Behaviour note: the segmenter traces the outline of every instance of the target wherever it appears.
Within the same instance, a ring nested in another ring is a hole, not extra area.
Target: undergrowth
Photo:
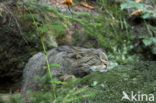
[[[73,102],[71,101],[77,100],[81,98],[84,98],[90,96],[90,95],[77,96],[81,93],[85,92],[87,89],[87,87],[84,87],[76,90],[72,90],[68,91],[68,93],[63,90],[60,92],[64,92],[66,95],[65,97],[61,97],[61,95],[55,96],[57,95],[56,92],[56,83],[57,85],[61,84],[65,84],[65,82],[62,82],[58,80],[53,79],[52,73],[50,69],[50,65],[48,60],[47,53],[44,42],[43,38],[44,34],[41,34],[51,29],[55,31],[55,36],[56,34],[57,29],[59,31],[57,32],[62,31],[63,27],[60,27],[63,25],[57,25],[55,24],[56,22],[52,20],[51,25],[48,25],[43,23],[43,24],[36,21],[30,10],[28,10],[32,18],[34,26],[35,26],[38,31],[38,33],[39,33],[42,46],[45,56],[47,65],[47,74],[49,78],[49,84],[51,91],[52,92],[48,92],[49,90],[47,92],[47,88],[43,89],[42,90],[41,92],[37,91],[39,92],[31,91],[32,96],[33,95],[30,99],[31,102],[42,102],[51,103],[53,101],[55,103],[59,103],[63,101],[64,103],[69,102]],[[40,84],[42,85],[46,85],[45,82],[44,84]],[[55,10],[50,8],[49,10]],[[52,33],[51,31],[50,33]],[[46,81],[45,79],[44,81]],[[39,27],[40,26],[42,27]]]
[[[104,48],[108,56],[109,60],[118,64],[126,64],[132,62],[140,61],[140,57],[134,54],[130,54],[131,50],[134,49],[133,41],[135,37],[134,32],[131,25],[127,24],[126,15],[125,11],[121,10],[119,5],[114,3],[112,8],[111,3],[106,0],[97,0],[97,5],[98,3],[97,9],[102,10],[103,14],[91,14],[86,12],[84,13],[73,13],[72,17],[69,15],[65,15],[55,8],[49,7],[51,6],[39,4],[35,2],[29,2],[27,3],[19,2],[19,7],[23,7],[25,8],[18,11],[20,15],[18,15],[19,22],[22,24],[24,30],[22,34],[23,38],[27,41],[30,42],[37,38],[37,45],[42,47],[46,57],[48,77],[42,77],[38,78],[44,83],[40,85],[47,84],[44,82],[48,80],[48,84],[44,87],[49,87],[50,91],[46,88],[41,91],[35,92],[31,90],[32,97],[30,100],[34,103],[53,103],[61,103],[63,100],[63,103],[82,103],[82,101],[90,101],[85,98],[89,98],[102,90],[102,92],[97,95],[96,98],[92,98],[92,102],[93,101],[97,102],[99,99],[99,103],[104,100],[109,103],[113,102],[112,101],[117,103],[116,101],[121,95],[122,88],[126,89],[128,85],[134,87],[138,90],[135,83],[138,82],[140,87],[145,88],[146,85],[149,86],[148,84],[140,85],[144,82],[140,75],[137,78],[137,75],[141,72],[137,70],[132,70],[129,75],[129,71],[124,70],[118,71],[114,70],[108,73],[93,73],[89,76],[82,79],[78,79],[74,81],[69,81],[67,84],[58,80],[53,78],[50,70],[50,66],[48,62],[47,52],[46,50],[52,47],[57,47],[58,45],[56,38],[60,36],[66,35],[70,23],[75,23],[80,27],[75,29],[74,34],[72,40],[74,45],[86,47]],[[150,26],[145,20],[144,24],[145,23],[148,33],[151,34],[150,38],[143,38],[143,42],[145,46],[154,46],[153,53],[155,53],[155,38],[151,32]],[[19,103],[19,101],[12,99],[10,103]],[[128,4],[122,4],[121,7],[122,9],[127,7]],[[107,95],[102,98],[99,98],[104,95],[102,94]],[[95,81],[93,77],[98,77]],[[148,75],[143,78],[147,78],[150,76]],[[83,28],[82,32],[78,31]],[[26,25],[25,21],[29,21]],[[29,36],[25,36],[28,32]],[[93,87],[98,86],[98,89]],[[143,82],[139,82],[140,79]],[[41,41],[39,44],[39,39]],[[151,92],[150,90],[146,92]],[[155,82],[152,83],[155,85]],[[128,81],[130,78],[130,82]],[[114,95],[110,94],[113,93]]]

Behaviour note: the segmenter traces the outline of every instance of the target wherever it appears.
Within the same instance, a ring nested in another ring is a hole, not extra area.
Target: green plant
[[[7,98],[8,100],[1,102],[4,103],[24,103],[24,98],[21,98],[20,94],[16,94],[12,95],[11,97],[11,94],[9,98]]]
[[[143,38],[143,40],[142,40],[144,44],[146,47],[150,47],[153,54],[156,54],[156,38],[153,34],[152,31],[156,31],[156,28],[150,25],[145,22],[146,28],[148,32],[148,35],[141,38]]]
[[[122,3],[121,6],[121,10],[125,9],[132,8],[136,10],[140,10],[139,9],[143,10],[142,16],[140,16],[144,19],[155,18],[156,17],[156,13],[151,10],[148,9],[148,7],[147,9],[143,3],[136,3],[135,1],[131,0],[126,0],[126,3]]]
[[[105,49],[108,56],[110,60],[116,61],[119,63],[124,64],[131,61],[136,57],[134,56],[129,55],[129,51],[133,48],[132,41],[134,36],[130,34],[132,33],[131,27],[124,18],[125,16],[125,15],[124,11],[121,11],[119,6],[117,5],[116,4],[114,8],[111,7],[109,3],[105,3],[107,1],[105,0],[103,1],[98,1],[101,2],[101,5],[104,5],[109,4],[106,6],[102,6],[105,10],[106,12],[103,14],[99,14],[95,16],[93,13],[93,15],[88,13],[79,13],[74,15],[74,18],[68,17],[71,22],[75,22],[79,24],[84,30],[84,32],[82,32],[74,37],[75,41],[83,42],[83,46],[90,47],[100,48],[101,47]]]
[[[58,92],[60,93],[56,93],[56,86],[61,84],[62,85],[66,85],[66,82],[62,82],[53,78],[51,70],[50,71],[51,66],[59,66],[59,64],[49,64],[48,58],[47,55],[46,47],[43,39],[45,34],[44,33],[51,30],[54,31],[49,33],[54,33],[56,35],[60,33],[62,30],[64,33],[64,27],[67,25],[60,25],[56,24],[59,22],[55,21],[51,21],[51,24],[45,24],[37,20],[33,14],[33,13],[29,7],[29,5],[26,6],[28,6],[27,9],[32,19],[33,24],[36,30],[37,30],[37,35],[38,33],[41,41],[41,42],[43,50],[45,55],[47,66],[43,66],[43,69],[47,69],[47,75],[46,75],[42,77],[37,77],[41,82],[41,84],[40,85],[44,87],[42,91],[30,91],[30,95],[31,94],[34,96],[30,98],[30,101],[40,103],[44,103],[42,102],[49,103],[54,102],[59,103],[63,101],[63,102],[67,102],[76,100],[90,96],[91,95],[84,94],[86,95],[80,95],[80,93],[82,93],[86,91],[88,89],[85,87],[75,90],[74,89],[69,91],[70,90],[64,92],[64,90],[60,91]],[[48,9],[54,12],[59,15],[58,11],[50,7]],[[66,94],[65,98],[60,95],[57,95],[62,92]],[[31,4],[30,6],[35,6]],[[68,94],[66,93],[71,92]],[[51,91],[48,90],[50,89]],[[62,19],[64,19],[63,17]]]

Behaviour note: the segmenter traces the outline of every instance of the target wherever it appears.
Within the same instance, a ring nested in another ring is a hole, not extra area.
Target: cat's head
[[[108,59],[106,55],[102,49],[97,49],[89,48],[91,49],[84,48],[74,47],[71,49],[72,51],[68,53],[68,55],[73,62],[71,64],[72,67],[71,67],[73,70],[73,74],[77,76],[81,76],[80,77],[90,73],[91,72],[97,71],[101,72],[105,72],[107,71],[108,63]]]

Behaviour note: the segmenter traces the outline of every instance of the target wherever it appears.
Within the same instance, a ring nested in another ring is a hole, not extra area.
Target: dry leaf
[[[76,6],[75,7],[74,5],[73,10],[77,11],[80,10],[80,7]]]
[[[82,2],[81,1],[81,5],[85,7],[90,9],[94,9],[94,7],[89,5],[89,4]]]
[[[15,93],[20,93],[20,89],[18,89],[13,92]]]
[[[69,6],[73,5],[73,4],[72,0],[65,0],[65,2],[64,0],[62,4],[71,5]]]
[[[9,93],[12,94],[16,93],[20,93],[20,89],[15,90],[13,91],[11,87]]]
[[[142,1],[140,0],[135,0],[136,3],[140,3]]]
[[[140,16],[142,14],[143,10],[141,9],[138,10],[133,12],[129,15],[129,17],[136,16]]]

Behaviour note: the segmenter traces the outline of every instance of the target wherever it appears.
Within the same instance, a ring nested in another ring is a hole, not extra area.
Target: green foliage
[[[143,41],[144,45],[152,48],[152,53],[155,54],[156,54],[156,37],[152,37],[150,38],[144,38]]]
[[[51,67],[59,67],[61,65],[54,63],[48,65]],[[49,68],[46,66],[41,67],[44,69]]]
[[[155,90],[156,84],[156,73],[155,75],[156,69],[155,70],[156,64],[156,62],[139,62],[131,64],[118,66],[116,67],[112,70],[108,72],[94,72],[81,79],[79,78],[74,80],[68,81],[69,82],[65,85],[58,85],[57,89],[56,90],[57,97],[54,102],[54,100],[49,90],[45,88],[37,92],[31,92],[33,96],[31,96],[31,101],[33,101],[33,103],[53,103],[51,102],[59,103],[63,103],[61,102],[68,103],[83,103],[84,101],[87,103],[103,103],[104,100],[107,103],[132,103],[129,101],[121,101],[122,96],[122,91],[124,91],[129,94],[132,90],[136,94],[139,90],[141,93],[148,94],[152,94],[156,95],[156,88]],[[44,82],[43,82],[42,86],[45,87],[44,85],[49,85]],[[16,102],[8,102],[11,103],[19,103],[17,100],[20,100],[18,99],[17,98]],[[143,102],[141,103],[147,103],[145,102],[147,101]]]
[[[24,2],[19,2],[20,7],[21,6],[24,6],[24,16],[23,14],[19,15],[19,19],[21,20],[21,24],[23,25],[24,30],[26,30],[29,32],[23,32],[23,34],[27,41],[31,42],[32,41],[33,41],[37,43],[36,45],[42,45],[38,42],[40,37],[41,35],[42,37],[42,38],[45,43],[47,47],[57,47],[57,43],[55,38],[66,33],[65,28],[68,26],[64,23],[64,19],[63,17],[58,11],[58,9],[50,7],[50,6],[43,4],[41,4],[37,2],[28,2],[22,3]],[[38,38],[36,42],[36,40],[34,41],[34,38]],[[26,25],[24,21],[26,21],[28,22]],[[38,25],[38,29],[36,29],[36,25]],[[32,22],[35,20],[37,22]],[[28,35],[30,36],[27,36]]]
[[[82,103],[82,101],[90,101],[94,103],[103,103],[104,100],[107,103],[121,103],[120,99],[121,99],[123,90],[132,91],[130,90],[138,91],[141,87],[141,91],[145,90],[145,92],[149,93],[153,92],[150,87],[155,87],[155,74],[154,70],[148,70],[147,68],[143,67],[136,68],[136,64],[131,71],[128,67],[120,67],[106,73],[100,73],[96,72],[89,75],[82,79],[78,79],[71,81],[63,82],[56,79],[52,77],[50,69],[52,66],[59,67],[59,64],[54,64],[56,63],[49,64],[46,50],[48,46],[45,43],[44,39],[47,41],[51,36],[53,41],[49,43],[54,45],[52,46],[56,46],[56,44],[52,42],[56,42],[55,39],[58,36],[66,34],[66,28],[68,28],[68,22],[75,22],[81,26],[85,31],[78,33],[79,30],[75,30],[76,37],[74,37],[75,45],[79,44],[81,41],[85,40],[82,46],[89,47],[100,48],[104,48],[108,56],[110,61],[116,66],[119,64],[124,64],[132,62],[136,62],[138,60],[138,56],[134,55],[130,55],[130,50],[134,49],[132,41],[134,40],[133,32],[131,27],[124,18],[126,13],[120,9],[129,8],[142,9],[144,10],[143,18],[151,17],[151,12],[145,8],[143,4],[137,4],[132,1],[122,4],[120,8],[117,4],[113,4],[113,8],[108,0],[97,0],[98,5],[97,9],[101,8],[104,13],[96,15],[96,13],[91,14],[87,13],[74,13],[73,17],[65,15],[59,12],[58,9],[53,8],[46,5],[39,4],[35,2],[23,3],[19,5],[26,7],[24,16],[23,14],[19,15],[22,24],[25,31],[23,34],[26,40],[34,42],[43,48],[46,58],[47,66],[43,66],[43,69],[47,69],[48,73],[42,77],[35,77],[40,82],[39,85],[42,89],[39,91],[32,91],[29,93],[33,96],[29,99],[34,103],[61,103],[62,101],[65,103]],[[156,39],[153,35],[150,28],[152,28],[146,23],[147,30],[149,35],[147,37],[143,37],[143,42],[145,46],[153,46],[153,52],[155,55],[156,47]],[[17,103],[24,102],[17,97],[17,100],[11,99],[10,103]],[[41,39],[41,43],[39,43],[39,39],[35,41],[32,40],[38,37]],[[29,21],[25,26],[23,21]],[[141,69],[145,68],[145,70]],[[146,88],[149,87],[149,89]]]
[[[37,80],[39,84],[38,84],[41,89],[38,91],[29,91],[29,94],[31,94],[30,101],[34,103],[49,103],[53,102],[58,103],[62,102],[67,103],[72,103],[70,102],[77,103],[81,103],[80,101],[86,98],[93,96],[95,93],[95,91],[90,91],[89,87],[87,86],[85,86],[79,87],[79,82],[76,82],[76,80],[72,80],[65,82],[58,81],[58,80],[54,78],[50,79],[48,72],[47,74],[41,77],[37,76],[36,79]],[[56,94],[56,98],[54,98],[52,92],[53,94],[53,92],[52,88],[55,87],[50,84],[54,83],[55,84]]]
[[[15,95],[11,95],[7,98],[8,99],[0,103],[24,103],[24,99],[23,97],[22,99],[20,94],[13,94]]]
[[[155,72],[156,72],[155,68],[156,66],[156,62],[140,62],[142,63],[137,62],[137,63],[127,65],[119,66],[116,67],[112,70],[108,72],[103,73],[95,72],[85,77],[80,81],[82,85],[87,85],[92,86],[95,90],[96,88],[97,93],[93,98],[89,98],[90,102],[91,103],[103,103],[104,100],[107,103],[133,103],[130,101],[121,101],[122,96],[122,91],[126,91],[124,92],[129,93],[133,90],[135,94],[136,93],[139,91],[142,93],[148,94],[152,93],[152,94],[156,95],[155,84],[156,86],[156,78],[152,78],[155,77],[154,71]],[[93,85],[96,81],[96,85],[94,87]],[[141,103],[145,103],[147,102],[143,102]]]
[[[74,87],[76,88],[68,88],[66,87],[59,90],[60,91],[59,95],[61,95],[57,98],[56,103],[59,103],[63,101],[63,102],[68,103],[72,103],[70,102],[77,103],[82,103],[82,100],[87,98],[90,97],[94,96],[96,94],[94,92],[96,91],[89,91],[89,89],[86,85],[85,87],[80,88]],[[71,83],[70,85],[72,85]]]
[[[32,15],[36,21],[36,22],[39,27],[37,31],[39,31],[46,45],[46,47],[51,46],[56,47],[58,42],[54,39],[62,35],[65,35],[67,31],[65,31],[69,29],[68,23],[75,22],[73,23],[80,24],[78,25],[85,30],[82,32],[78,32],[80,31],[79,29],[75,29],[75,33],[73,36],[74,45],[80,45],[81,47],[81,43],[82,41],[84,47],[88,47],[103,48],[105,49],[108,55],[109,59],[115,61],[120,64],[124,64],[130,62],[137,61],[134,58],[140,59],[135,55],[130,55],[130,53],[129,53],[133,48],[133,42],[132,44],[134,37],[132,27],[128,24],[125,18],[126,13],[122,10],[121,9],[128,8],[143,9],[144,11],[148,11],[144,6],[143,4],[139,4],[134,2],[135,1],[127,1],[127,3],[125,3],[121,4],[121,8],[120,7],[120,6],[112,1],[104,0],[97,0],[97,5],[98,3],[97,9],[100,9],[105,13],[101,14],[91,14],[86,12],[78,13],[73,13],[73,17],[60,13],[58,9],[50,7],[51,6],[39,4],[34,2],[30,2],[23,5],[26,5],[28,10],[31,11]],[[52,17],[51,17],[47,15],[49,13],[53,15]],[[29,12],[28,13],[28,14],[32,21],[32,19]],[[34,27],[37,24],[33,24]],[[113,4],[113,9],[112,7]],[[36,8],[39,7],[41,8]],[[34,33],[37,34],[39,33]],[[30,38],[32,37],[31,35]]]
[[[0,96],[0,103],[3,103],[4,102],[2,98]]]
[[[136,3],[136,2],[131,0],[127,0],[127,2],[122,4],[121,5],[121,10],[125,9],[132,8],[136,10],[140,9],[143,10],[143,13],[141,17],[144,19],[155,18],[156,18],[156,13],[151,10],[149,10],[149,9],[145,7],[145,5],[140,3]]]
[[[156,44],[156,38],[154,37],[150,37],[152,38],[144,39],[143,42],[145,45],[145,46],[149,46],[153,44]]]
[[[136,3],[136,2],[131,0],[127,0],[126,3],[122,3],[121,6],[121,10],[126,9],[133,9],[137,10],[142,9],[143,11],[142,16],[141,14],[141,18],[146,19],[144,20],[149,19],[149,20],[151,19],[155,19],[156,17],[156,13],[151,10],[150,11],[147,7],[146,9],[147,6],[146,3],[143,3],[147,1],[141,1],[143,2],[141,3]],[[148,50],[153,54],[155,54],[156,48],[155,37],[154,33],[151,33],[156,31],[155,27],[149,24],[145,21],[144,24],[146,27],[146,33],[140,33],[142,34],[138,37],[143,39],[142,40],[142,41],[145,47],[150,49]],[[154,2],[148,1],[152,6],[152,2],[154,4]]]
[[[145,24],[147,31],[148,34],[145,35],[141,37],[142,39],[142,41],[145,47],[149,47],[150,48],[149,52],[150,50],[152,54],[156,54],[156,36],[152,34],[154,33],[151,32],[156,32],[156,28],[150,25],[145,22]]]
[[[86,13],[81,13],[75,14],[73,18],[69,17],[69,19],[71,22],[75,22],[79,24],[80,24],[81,27],[84,28],[84,32],[82,32],[74,37],[75,40],[74,41],[80,42],[85,39],[86,39],[85,43],[83,43],[83,46],[88,47],[92,47],[99,48],[101,47],[105,49],[110,60],[113,60],[118,62],[119,63],[126,63],[130,61],[133,61],[133,58],[135,58],[135,56],[131,56],[131,57],[128,55],[130,50],[133,48],[132,39],[133,39],[133,35],[131,35],[132,31],[130,25],[126,22],[125,18],[124,20],[125,15],[124,11],[121,11],[119,6],[114,4],[115,6],[114,5],[113,9],[109,3],[104,3],[107,1],[105,0],[101,1],[99,1],[99,2],[104,5],[102,7],[107,11],[103,14],[98,14],[98,15]]]
[[[31,95],[32,93],[32,97],[30,99],[31,102],[34,103],[52,103],[52,96],[51,92],[47,92],[46,90],[46,92],[40,91],[36,92],[30,92]]]
[[[33,96],[30,99],[31,102],[42,103],[51,103],[53,101],[57,103],[59,103],[63,101],[64,102],[69,102],[90,96],[90,95],[87,94],[82,96],[83,95],[79,96],[77,96],[81,93],[82,93],[86,91],[86,88],[82,88],[75,91],[76,90],[72,91],[67,91],[70,93],[65,95],[67,96],[63,97],[59,96],[59,99],[56,95],[56,91],[55,90],[56,85],[61,84],[66,85],[66,82],[62,82],[58,80],[53,79],[52,73],[50,69],[51,67],[49,66],[60,66],[57,64],[49,64],[46,48],[43,40],[45,38],[41,38],[45,35],[40,35],[40,38],[43,50],[45,55],[47,66],[48,67],[43,67],[44,69],[47,68],[47,75],[43,76],[41,80],[40,78],[41,84],[40,83],[41,87],[42,88],[40,92],[39,91],[35,92],[36,91],[31,91],[31,93],[29,93]],[[51,28],[55,31],[59,31],[55,33],[58,33],[60,31],[64,30],[64,28],[59,25],[53,25],[41,24],[35,20],[34,16],[32,15],[31,14],[33,22],[33,23],[36,28],[37,29],[39,34],[41,34],[45,32]],[[29,9],[29,13],[32,14],[30,10]],[[41,27],[39,26],[42,25]],[[44,82],[43,84],[41,83]],[[55,21],[54,23],[56,23]],[[67,93],[66,91],[65,93]],[[50,90],[52,91],[49,91]]]
[[[128,8],[132,8],[137,9],[148,10],[142,5],[144,4],[138,3],[134,2],[136,1],[128,0],[130,1],[127,0],[127,2],[122,4],[121,5],[121,10]]]

